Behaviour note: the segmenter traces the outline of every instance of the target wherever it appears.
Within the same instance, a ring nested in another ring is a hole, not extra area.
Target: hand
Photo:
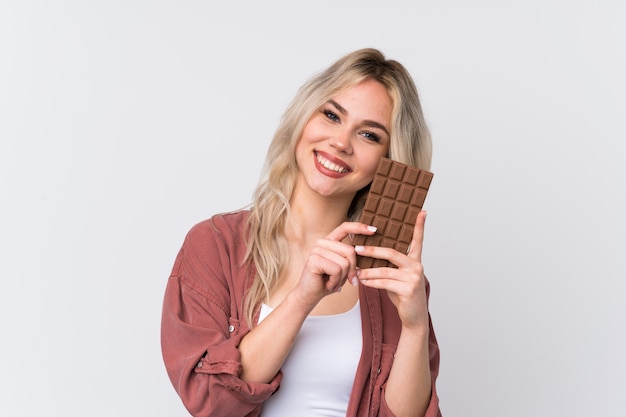
[[[299,296],[304,304],[312,308],[324,297],[340,290],[347,280],[355,284],[357,283],[356,262],[356,253],[354,247],[350,244],[343,243],[344,239],[351,234],[373,235],[377,228],[356,222],[344,222],[324,238],[318,240],[312,250],[305,264],[298,284],[294,290]]]
[[[363,269],[358,271],[358,278],[362,284],[370,287],[387,290],[389,297],[397,309],[403,326],[413,328],[428,325],[428,313],[423,266],[421,262],[426,212],[422,210],[418,215],[408,253],[403,254],[391,248],[368,246],[357,246],[354,250],[360,255],[387,260],[399,268],[384,267]]]

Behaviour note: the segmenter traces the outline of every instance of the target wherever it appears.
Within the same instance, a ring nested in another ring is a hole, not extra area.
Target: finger
[[[354,261],[351,261],[337,252],[318,246],[319,247],[314,248],[312,254],[319,256],[317,273],[326,277],[325,287],[330,291],[335,291],[338,287],[342,286],[347,278],[352,265],[354,265]],[[355,271],[352,275],[356,275]]]
[[[402,283],[394,280],[388,279],[364,279],[358,281],[365,286],[378,289],[387,291],[394,294],[400,294],[402,290]]]
[[[412,273],[408,274],[403,272],[396,268],[384,267],[380,268],[373,268],[362,270],[359,274],[359,282],[367,286],[386,290],[399,295],[409,296],[414,293],[415,289],[420,287],[423,280],[422,270],[416,270]]]
[[[327,239],[338,241],[341,241],[351,234],[358,234],[371,235],[376,232],[377,228],[373,226],[358,222],[344,222],[336,228],[328,235],[327,234]]]
[[[319,239],[316,243],[316,247],[324,249],[330,251],[335,252],[348,259],[353,258],[355,259],[354,248],[352,245],[348,244],[338,241],[327,239]]]
[[[427,212],[423,210],[418,213],[409,250],[410,251],[406,254],[411,258],[416,260],[421,263],[424,234],[425,223]]]
[[[362,246],[358,245],[354,247],[356,253],[361,256],[369,257],[388,261],[395,265],[399,267],[401,262],[401,257],[405,256],[407,255],[402,254],[394,249],[380,246]]]
[[[348,244],[331,240],[325,239],[320,239],[317,243],[316,247],[324,249],[337,254],[345,258],[348,262],[348,267],[345,275],[352,283],[354,278],[356,278],[356,264],[357,260],[355,251],[353,246]]]
[[[332,292],[337,287],[337,283],[340,279],[341,275],[341,268],[335,263],[318,254],[314,254],[308,259],[312,262],[310,272],[315,277],[316,287],[320,285],[324,292]]]
[[[386,260],[397,267],[390,270],[395,271],[402,270],[411,274],[419,276],[423,274],[423,267],[420,261],[418,261],[396,250],[391,248],[372,246],[355,246],[355,252],[359,255],[379,259]],[[367,268],[362,271],[366,271],[367,277],[377,277],[380,272],[385,270],[385,268]]]
[[[324,239],[320,239],[316,244],[316,248],[322,249],[331,252],[335,253],[346,259],[350,262],[352,268],[356,267],[356,254],[354,248],[351,244],[347,244],[342,242],[338,242],[333,240]]]
[[[359,281],[362,285],[387,291],[398,295],[410,292],[407,287],[407,282],[400,277],[393,274],[398,270],[394,268],[376,268],[376,270],[370,269],[360,271],[359,277]]]

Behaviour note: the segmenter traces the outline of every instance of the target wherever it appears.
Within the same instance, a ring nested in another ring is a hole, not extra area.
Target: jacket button
[[[228,330],[230,333],[234,332],[235,328],[234,325],[230,325],[228,329]]]

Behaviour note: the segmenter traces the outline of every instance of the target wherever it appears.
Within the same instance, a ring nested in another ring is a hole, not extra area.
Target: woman
[[[374,227],[357,222],[367,191],[381,156],[428,170],[432,146],[414,83],[404,67],[373,49],[361,49],[345,56],[303,86],[285,112],[268,151],[264,175],[256,191],[251,209],[216,215],[191,229],[178,255],[166,289],[162,320],[162,351],[168,374],[184,404],[193,416],[440,416],[435,384],[439,365],[439,351],[428,313],[428,284],[420,261],[426,212],[419,213],[410,250],[406,255],[389,248],[352,246],[351,240],[355,234],[375,234]],[[388,260],[398,268],[356,269],[356,254]]]

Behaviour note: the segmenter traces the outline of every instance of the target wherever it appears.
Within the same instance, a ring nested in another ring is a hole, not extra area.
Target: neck
[[[291,203],[290,215],[287,221],[286,233],[288,238],[310,243],[326,235],[343,222],[347,220],[347,212],[351,202],[351,197],[341,198],[308,194],[305,196],[295,190]]]

